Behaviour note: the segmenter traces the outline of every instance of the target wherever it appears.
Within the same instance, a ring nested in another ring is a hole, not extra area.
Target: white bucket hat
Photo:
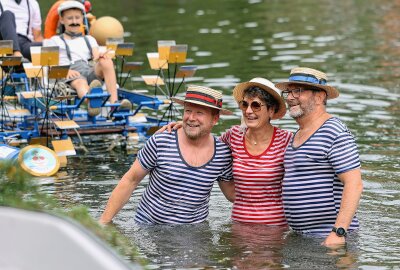
[[[83,4],[77,1],[76,1],[66,0],[68,1],[64,1],[59,5],[58,9],[58,13],[61,18],[61,16],[62,12],[66,10],[73,9],[78,9],[82,11],[82,13],[85,13],[85,8]]]

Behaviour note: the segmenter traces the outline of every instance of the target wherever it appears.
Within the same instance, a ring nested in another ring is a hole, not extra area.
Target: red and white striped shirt
[[[282,201],[282,181],[284,174],[284,168],[283,163],[285,151],[292,136],[291,132],[274,127],[273,137],[270,144],[264,152],[257,156],[251,155],[247,150],[245,144],[245,137],[246,129],[239,126],[234,126],[222,135],[220,139],[229,145],[232,151],[233,163],[233,172],[235,184],[236,199],[233,205],[232,218],[234,221],[272,225],[287,225],[284,213]]]

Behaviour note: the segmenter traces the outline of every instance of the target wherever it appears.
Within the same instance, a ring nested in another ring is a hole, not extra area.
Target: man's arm
[[[359,202],[363,188],[363,185],[361,177],[361,171],[359,168],[338,175],[339,179],[344,185],[340,209],[334,226],[337,228],[342,227],[347,230],[349,227],[358,207]],[[337,236],[335,232],[331,232],[328,236],[323,243],[323,245],[328,246],[333,246],[340,245],[345,243],[345,238]]]
[[[224,181],[220,180],[222,181],[218,181],[219,186],[222,192],[226,198],[228,200],[233,203],[235,200],[235,190],[234,181]]]
[[[113,218],[121,209],[128,201],[131,195],[138,185],[148,172],[142,167],[137,158],[131,167],[124,175],[121,179],[118,184],[113,191],[109,199],[106,207],[99,221],[101,224],[106,224],[110,223]]]
[[[41,42],[43,41],[43,37],[41,29],[32,29],[33,38],[35,42]]]

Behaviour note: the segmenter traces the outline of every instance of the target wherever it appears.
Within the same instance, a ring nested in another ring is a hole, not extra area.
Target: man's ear
[[[326,99],[327,95],[328,94],[324,91],[319,91],[315,93],[318,95],[316,95],[318,99],[318,104],[324,104],[324,100]]]
[[[214,122],[213,120],[215,126],[219,120],[220,116],[220,113],[218,113],[214,115]]]

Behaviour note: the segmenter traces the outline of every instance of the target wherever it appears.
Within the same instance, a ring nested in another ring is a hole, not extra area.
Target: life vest
[[[59,25],[59,19],[58,10],[57,12],[58,7],[61,3],[61,2],[65,0],[60,0],[56,2],[52,5],[52,6],[47,14],[45,21],[44,30],[44,38],[48,39],[55,35],[57,31],[57,29]]]

